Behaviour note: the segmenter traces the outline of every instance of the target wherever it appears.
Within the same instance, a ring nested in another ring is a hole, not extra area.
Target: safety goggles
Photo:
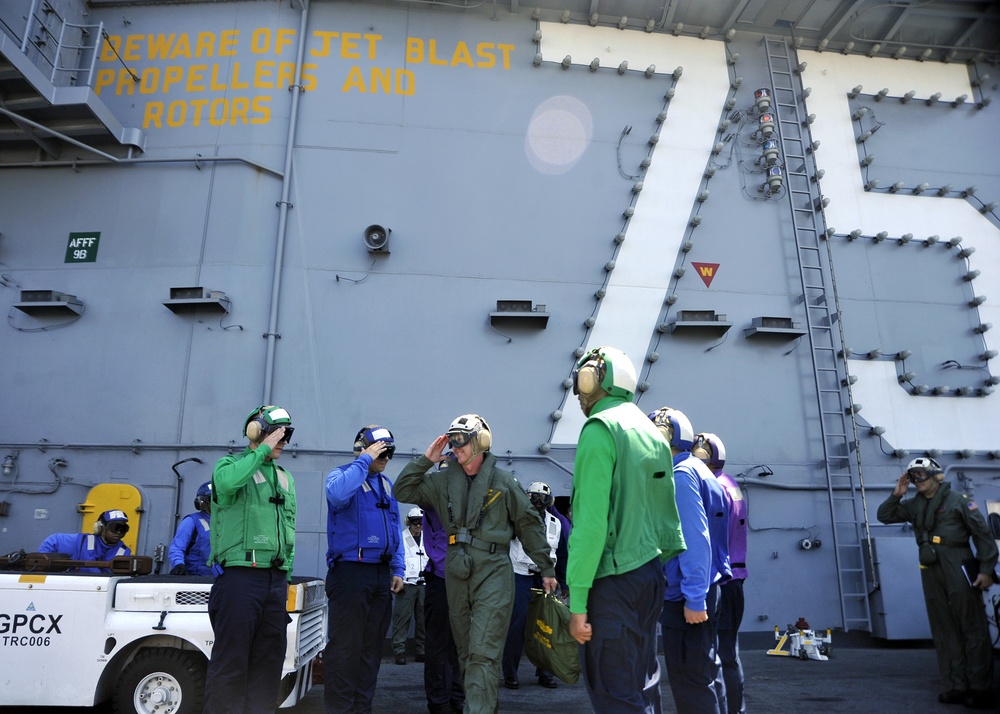
[[[127,523],[119,522],[112,522],[105,525],[105,529],[110,533],[123,536],[129,531],[129,526]]]
[[[395,445],[391,443],[382,442],[385,443],[386,449],[379,455],[378,459],[384,459],[388,460],[392,459],[395,451]]]
[[[409,518],[408,521],[409,525],[422,525],[422,519],[420,518]]]
[[[909,470],[906,474],[910,482],[915,484],[924,482],[930,478],[930,474],[923,470]]]
[[[263,430],[264,436],[265,436],[283,427],[285,430],[280,443],[290,443],[290,440],[294,431],[294,427],[287,425],[270,425]]]
[[[448,442],[452,449],[460,448],[466,446],[471,440],[472,436],[472,432],[452,432],[447,434]]]
[[[544,494],[538,493],[533,493],[529,494],[528,493],[530,502],[536,507],[541,506],[547,506],[549,503],[550,497]]]

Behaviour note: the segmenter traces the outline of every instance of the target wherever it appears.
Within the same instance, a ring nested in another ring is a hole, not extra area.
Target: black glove
[[[187,575],[187,569],[185,564],[181,563],[176,566],[171,570],[169,574],[175,576],[182,576]]]

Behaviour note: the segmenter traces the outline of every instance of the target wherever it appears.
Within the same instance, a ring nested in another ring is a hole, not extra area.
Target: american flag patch
[[[978,508],[975,502],[971,500],[969,500],[967,504],[968,509],[971,511],[978,510]]]

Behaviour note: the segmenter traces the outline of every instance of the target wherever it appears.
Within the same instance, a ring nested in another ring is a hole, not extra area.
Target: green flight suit
[[[942,483],[931,501],[920,495],[903,501],[893,493],[879,506],[877,517],[883,524],[911,522],[921,553],[921,577],[927,612],[942,679],[951,689],[963,691],[992,689],[993,655],[981,590],[971,587],[961,567],[963,562],[974,557],[968,541],[974,541],[980,573],[992,574],[998,559],[998,548],[984,517],[975,503],[966,496],[952,491],[948,483]]]
[[[399,501],[435,509],[450,537],[445,562],[445,580],[452,630],[456,644],[466,697],[465,714],[492,714],[498,710],[498,686],[501,673],[501,657],[510,620],[514,594],[513,571],[509,555],[509,543],[513,537],[519,538],[528,556],[538,565],[543,576],[555,577],[554,568],[541,519],[512,474],[496,467],[496,458],[488,451],[478,474],[471,479],[457,462],[451,460],[441,471],[426,473],[435,464],[422,455],[405,466],[394,484],[394,494]]]

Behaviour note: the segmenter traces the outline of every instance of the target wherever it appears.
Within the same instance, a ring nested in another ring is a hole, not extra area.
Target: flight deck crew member
[[[500,660],[513,603],[513,576],[508,543],[516,536],[540,571],[546,592],[554,592],[558,585],[539,515],[511,473],[498,468],[490,449],[493,437],[486,423],[479,415],[467,414],[454,419],[446,434],[436,437],[423,454],[406,465],[395,483],[398,498],[438,512],[450,537],[445,569],[450,618],[465,686],[465,714],[493,714],[498,706],[498,687],[501,671]],[[435,464],[447,460],[442,451],[450,445],[454,455],[442,470],[426,473]]]
[[[195,576],[210,575],[211,571],[208,562],[211,550],[210,535],[211,493],[211,482],[206,482],[199,487],[194,500],[195,512],[187,515],[181,520],[168,552],[171,575],[190,575]]]
[[[676,498],[687,550],[667,562],[664,568],[666,579],[665,603],[660,618],[663,636],[664,659],[671,690],[678,711],[696,714],[717,714],[727,707],[720,659],[717,653],[717,633],[721,584],[731,577],[728,553],[728,508],[721,485],[703,462],[691,454],[695,433],[688,418],[678,410],[664,407],[648,415],[671,446]]]
[[[98,561],[109,561],[115,557],[132,555],[130,548],[121,542],[129,527],[127,514],[120,510],[109,510],[100,514],[94,525],[92,534],[80,533],[54,533],[47,537],[38,548],[39,553],[59,553],[68,554],[72,560]],[[110,573],[110,568],[80,567],[77,572]]]
[[[663,605],[664,585],[662,562],[685,549],[675,498],[669,446],[649,419],[631,401],[636,385],[635,367],[622,351],[609,347],[599,347],[580,358],[573,373],[573,390],[587,419],[581,431],[575,457],[571,503],[573,519],[566,579],[570,590],[570,632],[583,646],[582,667],[592,707],[597,714],[647,711],[659,697],[658,687],[644,690],[646,674],[655,656],[656,621]]]
[[[296,493],[292,476],[276,463],[294,430],[287,410],[270,404],[256,409],[245,419],[244,432],[250,443],[241,454],[225,456],[215,464],[212,481],[211,546],[210,566],[216,577],[209,599],[209,616],[216,636],[206,674],[204,711],[219,714],[273,713],[277,707],[286,642],[287,610],[287,585],[291,575],[295,550]]]
[[[408,511],[405,523],[407,527],[403,532],[403,539],[405,568],[403,589],[394,596],[392,620],[392,645],[396,665],[406,665],[405,646],[411,621],[414,621],[415,661],[424,663],[425,653],[425,619],[424,615],[425,593],[425,576],[428,560],[422,537],[424,512],[417,506]]]
[[[964,703],[967,708],[993,709],[993,656],[982,593],[991,586],[998,557],[996,542],[984,517],[974,501],[956,492],[945,482],[942,468],[934,459],[921,457],[912,460],[889,496],[878,508],[877,517],[884,524],[907,522],[912,524],[919,550],[920,573],[927,612],[942,679],[949,688],[937,697],[941,703]],[[902,500],[912,482],[918,493],[914,498]],[[967,560],[971,571],[967,578],[962,566]],[[970,538],[975,545],[975,557],[969,545]]]
[[[701,433],[696,436],[692,454],[701,459],[708,466],[724,489],[729,510],[729,529],[728,538],[730,563],[732,578],[721,585],[718,634],[719,655],[722,665],[728,714],[745,714],[744,685],[744,675],[739,653],[738,635],[744,612],[744,597],[743,586],[748,574],[746,561],[748,528],[747,503],[738,484],[723,470],[726,458],[725,446],[719,437],[712,433]]]
[[[381,662],[382,646],[388,630],[392,611],[392,594],[402,590],[405,567],[399,508],[391,483],[383,473],[395,450],[394,437],[387,428],[373,424],[360,429],[354,438],[354,461],[331,470],[326,479],[325,488],[328,511],[328,538],[326,590],[329,601],[328,643],[324,655],[324,695],[326,714],[370,712]]]

